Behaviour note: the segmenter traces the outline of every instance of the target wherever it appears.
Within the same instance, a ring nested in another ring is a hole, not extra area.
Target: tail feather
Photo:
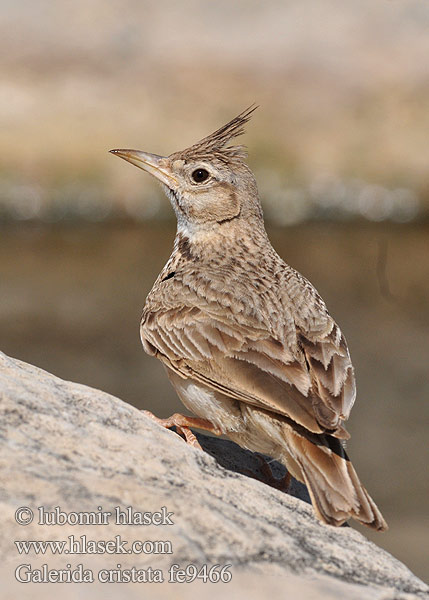
[[[340,441],[328,435],[316,436],[310,440],[291,428],[287,428],[286,438],[288,450],[300,467],[315,510],[319,518],[324,522],[338,527],[351,517],[376,530],[383,531],[387,529],[387,525],[381,513],[361,483]]]

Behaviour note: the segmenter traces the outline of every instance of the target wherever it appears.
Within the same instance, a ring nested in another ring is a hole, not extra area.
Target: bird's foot
[[[291,476],[289,472],[288,472],[282,477],[278,479],[273,474],[271,468],[269,464],[265,458],[259,454],[256,454],[257,459],[260,461],[260,470],[263,476],[263,482],[279,490],[287,493],[289,489],[291,481]]]
[[[142,410],[143,413],[160,425],[165,428],[175,427],[178,434],[183,436],[188,444],[196,448],[203,450],[196,437],[190,428],[193,427],[211,432],[217,435],[221,434],[220,430],[208,420],[196,417],[187,416],[176,413],[165,419],[161,419],[157,417],[151,412],[146,410]]]

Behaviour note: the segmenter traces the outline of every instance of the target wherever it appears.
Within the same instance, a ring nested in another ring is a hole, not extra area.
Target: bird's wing
[[[148,353],[155,354],[170,368],[183,377],[190,377],[233,398],[289,418],[316,434],[328,430],[340,437],[348,437],[341,425],[341,421],[347,416],[345,408],[353,381],[353,373],[344,339],[332,319],[316,334],[316,317],[302,312],[302,322],[296,324],[289,318],[277,319],[276,330],[271,330],[254,315],[238,316],[230,311],[220,310],[214,305],[199,306],[196,298],[179,307],[173,300],[171,308],[165,305],[147,307],[143,315],[141,330],[143,345]],[[284,315],[290,315],[285,308]]]
[[[312,382],[312,390],[313,406],[318,422],[329,428],[335,427],[336,423],[348,418],[356,396],[356,389],[354,372],[345,338],[340,329],[328,312],[325,304],[313,286],[299,273],[288,266],[285,272],[285,281],[282,287],[284,295],[283,301],[289,308],[293,315],[298,335],[298,342],[303,351]]]

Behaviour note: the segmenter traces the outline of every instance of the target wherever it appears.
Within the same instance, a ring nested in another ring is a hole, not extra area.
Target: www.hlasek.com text
[[[73,535],[68,536],[66,540],[15,540],[15,546],[20,554],[29,554],[31,551],[38,555],[45,555],[45,553],[74,555],[77,554],[173,554],[172,542],[169,540],[135,540],[131,542],[122,539],[120,535],[116,535],[113,539],[107,540],[94,540],[90,539],[84,534],[78,537]]]

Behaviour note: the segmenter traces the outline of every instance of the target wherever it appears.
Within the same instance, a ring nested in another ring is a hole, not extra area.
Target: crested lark
[[[350,437],[343,425],[355,401],[355,379],[346,341],[315,288],[277,255],[267,236],[254,176],[244,161],[246,154],[242,146],[228,146],[229,141],[242,134],[254,108],[250,108],[190,148],[164,157],[135,150],[114,150],[110,151],[151,174],[161,182],[177,216],[177,231],[173,252],[146,299],[141,322],[141,338],[145,351],[161,360],[182,402],[197,418],[177,415],[160,422],[169,427],[176,425],[190,443],[198,444],[189,427],[193,426],[226,435],[243,447],[268,455],[281,461],[293,476],[307,485],[316,514],[324,523],[339,526],[351,517],[377,530],[385,530],[387,526],[379,510],[360,482],[344,448],[344,441]]]

